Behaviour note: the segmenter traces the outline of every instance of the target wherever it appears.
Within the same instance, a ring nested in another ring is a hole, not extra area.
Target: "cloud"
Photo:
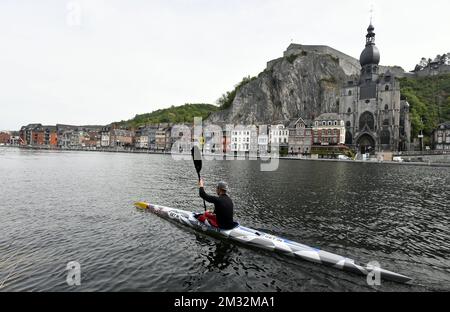
[[[370,1],[345,0],[339,1],[248,0],[244,1],[175,0],[171,1],[100,1],[96,0],[52,1],[30,1],[0,1],[0,47],[2,54],[0,61],[0,129],[16,129],[29,122],[84,124],[104,124],[161,108],[191,102],[213,102],[247,75],[256,75],[264,69],[267,61],[281,56],[291,41],[304,44],[327,44],[357,58],[364,46],[364,38],[369,19]],[[422,2],[377,0],[375,4],[374,21],[383,64],[399,65],[410,71],[422,56],[430,57],[447,50],[444,29],[450,29],[450,23],[446,15],[450,7],[449,1],[435,0],[424,8]],[[428,14],[432,5],[433,16]]]

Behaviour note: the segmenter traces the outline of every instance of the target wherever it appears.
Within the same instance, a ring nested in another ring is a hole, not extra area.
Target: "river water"
[[[450,199],[450,168],[311,161],[280,161],[278,171],[262,173],[259,161],[204,161],[202,173],[209,193],[218,179],[228,181],[235,206],[235,217],[241,224],[348,257],[362,263],[376,260],[384,268],[412,277],[413,281],[406,285],[385,281],[379,286],[369,286],[364,277],[315,264],[218,240],[168,222],[154,215],[134,209],[133,202],[141,200],[192,211],[202,210],[202,202],[198,197],[195,170],[191,161],[175,161],[169,156],[157,155],[86,152],[34,151],[0,147],[0,291],[423,291],[450,290]],[[81,267],[81,286],[68,286],[66,265],[69,261],[77,261]]]

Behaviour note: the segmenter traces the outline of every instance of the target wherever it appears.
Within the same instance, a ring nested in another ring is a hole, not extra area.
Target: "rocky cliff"
[[[334,49],[326,46],[307,46],[291,44],[285,52],[283,57],[269,62],[266,69],[254,80],[246,84],[239,89],[232,104],[228,109],[214,113],[208,118],[207,123],[221,124],[225,123],[244,124],[272,124],[276,122],[283,122],[293,118],[313,119],[324,112],[337,112],[337,105],[340,89],[347,81],[357,79],[361,68],[358,60]],[[389,68],[398,73],[404,71],[400,68]],[[381,68],[382,73],[388,69]]]

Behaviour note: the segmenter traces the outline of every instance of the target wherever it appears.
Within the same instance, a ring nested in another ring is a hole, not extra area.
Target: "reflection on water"
[[[132,206],[134,201],[146,201],[192,211],[202,210],[202,202],[198,195],[195,169],[190,161],[175,162],[168,156],[131,154],[33,151],[0,148],[0,290],[15,291],[95,291],[129,291],[330,291],[343,290],[372,291],[363,278],[330,268],[212,238],[166,221],[150,213],[143,213]],[[450,197],[448,168],[300,161],[281,161],[276,172],[261,172],[258,161],[204,161],[202,172],[211,193],[217,180],[227,180],[236,209],[236,218],[241,224],[352,258],[363,263],[376,260],[385,268],[414,277],[413,285],[402,285],[386,282],[376,289],[381,291],[450,290],[450,214],[448,208]],[[81,265],[82,285],[76,289],[66,285],[66,263],[77,260]]]
[[[204,256],[206,256],[202,263],[202,264],[208,271],[212,271],[216,270],[220,271],[225,269],[233,262],[232,254],[237,252],[238,250],[236,246],[224,241],[218,241],[214,240],[211,244],[211,238],[204,236],[200,234],[195,234],[198,243],[201,244],[210,245],[209,252]]]

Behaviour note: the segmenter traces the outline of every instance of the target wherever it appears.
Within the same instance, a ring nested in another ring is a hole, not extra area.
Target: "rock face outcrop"
[[[208,118],[207,123],[222,124],[226,123],[243,124],[273,124],[277,122],[285,122],[291,119],[301,117],[305,119],[313,119],[323,113],[329,113],[338,112],[339,94],[342,86],[351,80],[357,81],[361,68],[358,60],[334,49],[326,46],[307,46],[291,44],[285,52],[283,57],[269,62],[266,69],[255,79],[240,88],[230,108],[213,114]]]

